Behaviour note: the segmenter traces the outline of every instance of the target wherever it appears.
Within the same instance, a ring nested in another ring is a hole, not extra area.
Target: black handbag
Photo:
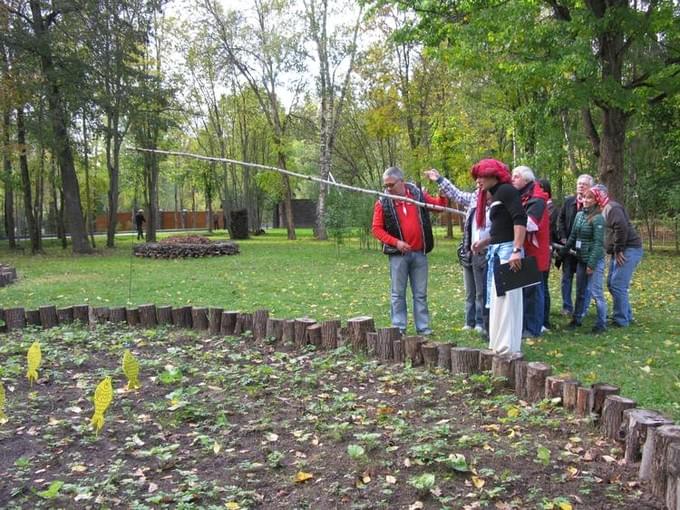
[[[463,241],[461,242],[457,249],[457,254],[459,262],[463,267],[472,267],[472,255],[469,250],[465,250]]]

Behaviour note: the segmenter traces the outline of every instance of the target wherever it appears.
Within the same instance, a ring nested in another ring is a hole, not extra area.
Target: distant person
[[[432,333],[427,300],[428,270],[428,260],[426,255],[435,247],[429,211],[412,203],[401,200],[397,197],[405,197],[421,202],[444,206],[448,200],[443,197],[432,197],[412,183],[405,182],[402,170],[397,167],[388,167],[383,174],[383,180],[385,191],[396,198],[382,197],[375,204],[372,225],[372,233],[383,245],[383,251],[389,258],[391,285],[391,322],[393,327],[398,327],[403,334],[407,329],[406,285],[410,282],[413,298],[413,314],[417,334],[428,335]]]
[[[592,298],[596,302],[597,318],[591,333],[598,334],[604,332],[606,328],[607,305],[604,295],[604,268],[605,264],[604,241],[604,222],[598,202],[601,195],[593,187],[583,194],[583,206],[576,216],[572,230],[563,250],[574,250],[578,261],[576,273],[576,300],[572,319],[567,328],[574,329],[580,327],[589,307]]]
[[[549,270],[551,259],[549,215],[547,205],[548,196],[536,180],[533,170],[527,166],[518,166],[512,170],[512,184],[520,193],[521,201],[527,216],[526,234],[524,242],[525,256],[531,256],[535,258],[537,267],[542,274],[544,281]],[[545,305],[544,286],[540,284],[523,288],[523,337],[538,337],[543,333]]]
[[[137,232],[137,240],[144,240],[143,224],[146,222],[143,209],[140,208],[136,213],[134,217],[134,220]]]
[[[583,174],[578,177],[576,184],[576,194],[566,197],[559,214],[558,229],[561,244],[565,244],[571,232],[576,214],[583,206],[583,195],[594,183],[593,177],[587,174]],[[570,316],[574,313],[572,294],[573,281],[577,266],[577,259],[572,255],[568,254],[557,262],[561,263],[562,275],[561,283],[562,305],[562,314]]]
[[[511,175],[507,166],[501,162],[493,159],[483,159],[473,166],[471,172],[480,188],[474,222],[482,229],[486,224],[485,204],[490,195],[489,218],[491,222],[489,237],[473,243],[472,250],[478,252],[487,249],[488,270],[487,275],[487,303],[489,307],[489,348],[500,354],[521,352],[523,306],[522,289],[514,289],[498,297],[493,280],[494,266],[500,263],[508,263],[511,269],[517,270],[521,269],[527,217],[521,202],[519,191],[511,185]]]
[[[635,228],[631,223],[624,207],[619,203],[610,199],[606,186],[598,183],[595,188],[605,225],[604,246],[606,253],[610,255],[609,270],[607,278],[607,285],[613,301],[613,309],[611,327],[625,327],[630,325],[633,320],[633,315],[629,299],[629,289],[635,269],[641,260],[643,255],[642,241]]]
[[[466,294],[465,307],[465,323],[462,330],[474,330],[484,336],[488,336],[488,310],[486,306],[486,276],[487,270],[486,249],[476,252],[472,252],[472,244],[489,236],[490,222],[488,215],[488,203],[485,207],[487,216],[484,228],[479,228],[474,220],[479,189],[473,192],[465,192],[456,187],[450,180],[440,175],[437,170],[432,169],[424,172],[425,177],[437,183],[441,194],[458,203],[466,209],[466,214],[463,227],[463,240],[459,249],[459,261],[463,269],[464,285]]]
[[[552,197],[551,185],[548,179],[538,179],[538,183],[548,196],[547,206],[548,210],[550,227],[550,240],[551,246],[560,241],[558,230],[558,225],[559,209],[554,204]],[[552,327],[550,320],[551,299],[549,289],[549,285],[550,265],[544,275],[543,285],[544,291],[544,319],[543,326],[545,331],[549,331]]]

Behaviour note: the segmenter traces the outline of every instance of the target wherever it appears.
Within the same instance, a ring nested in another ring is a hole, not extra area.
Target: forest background
[[[2,163],[0,185],[3,221],[0,232],[14,248],[19,234],[27,235],[32,253],[41,252],[44,232],[56,232],[66,248],[68,231],[73,252],[86,253],[94,249],[94,217],[108,215],[107,247],[116,245],[117,212],[145,208],[149,241],[156,238],[159,210],[207,209],[209,229],[216,210],[248,209],[252,231],[267,223],[271,209],[281,202],[289,240],[296,237],[290,200],[309,197],[317,202],[316,238],[323,239],[370,217],[371,198],[330,192],[325,186],[239,166],[138,153],[132,147],[177,150],[269,165],[378,190],[384,168],[397,164],[416,182],[423,169],[433,166],[464,188],[473,188],[468,169],[478,158],[495,157],[513,165],[526,164],[551,181],[556,202],[573,190],[577,175],[588,172],[609,186],[612,195],[624,203],[651,238],[660,225],[677,235],[680,215],[680,83],[680,7],[676,1],[573,0],[426,0],[357,2],[317,0],[189,1],[135,0],[2,0],[0,7],[0,95]]]

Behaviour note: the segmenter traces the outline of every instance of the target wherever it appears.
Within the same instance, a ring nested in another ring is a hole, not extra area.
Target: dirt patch
[[[250,338],[211,338],[165,330],[139,331],[103,326],[95,331],[67,328],[0,336],[0,355],[9,422],[0,427],[0,507],[7,508],[69,507],[80,508],[335,508],[660,509],[635,479],[635,471],[622,466],[619,445],[602,440],[592,427],[548,402],[532,407],[499,390],[488,373],[465,379],[418,369],[378,364],[341,349],[328,353],[293,351],[290,346],[256,343]],[[99,436],[89,426],[94,388],[107,374],[113,377],[115,396]],[[130,349],[141,363],[141,391],[129,392],[120,366],[124,349]],[[30,387],[25,378],[25,350],[36,339],[42,343],[43,361],[38,382]]]

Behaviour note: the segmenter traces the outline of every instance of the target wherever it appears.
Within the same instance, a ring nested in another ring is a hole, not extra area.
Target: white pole
[[[460,215],[465,217],[465,212],[452,208],[420,202],[410,198],[352,186],[333,181],[326,180],[316,177],[298,173],[276,167],[230,159],[207,156],[184,152],[139,148],[135,147],[131,149],[141,152],[145,152],[190,158],[214,162],[226,162],[249,167],[278,172],[284,174],[304,179],[322,183],[353,191],[365,193],[389,198],[414,204],[436,212],[447,212]]]

